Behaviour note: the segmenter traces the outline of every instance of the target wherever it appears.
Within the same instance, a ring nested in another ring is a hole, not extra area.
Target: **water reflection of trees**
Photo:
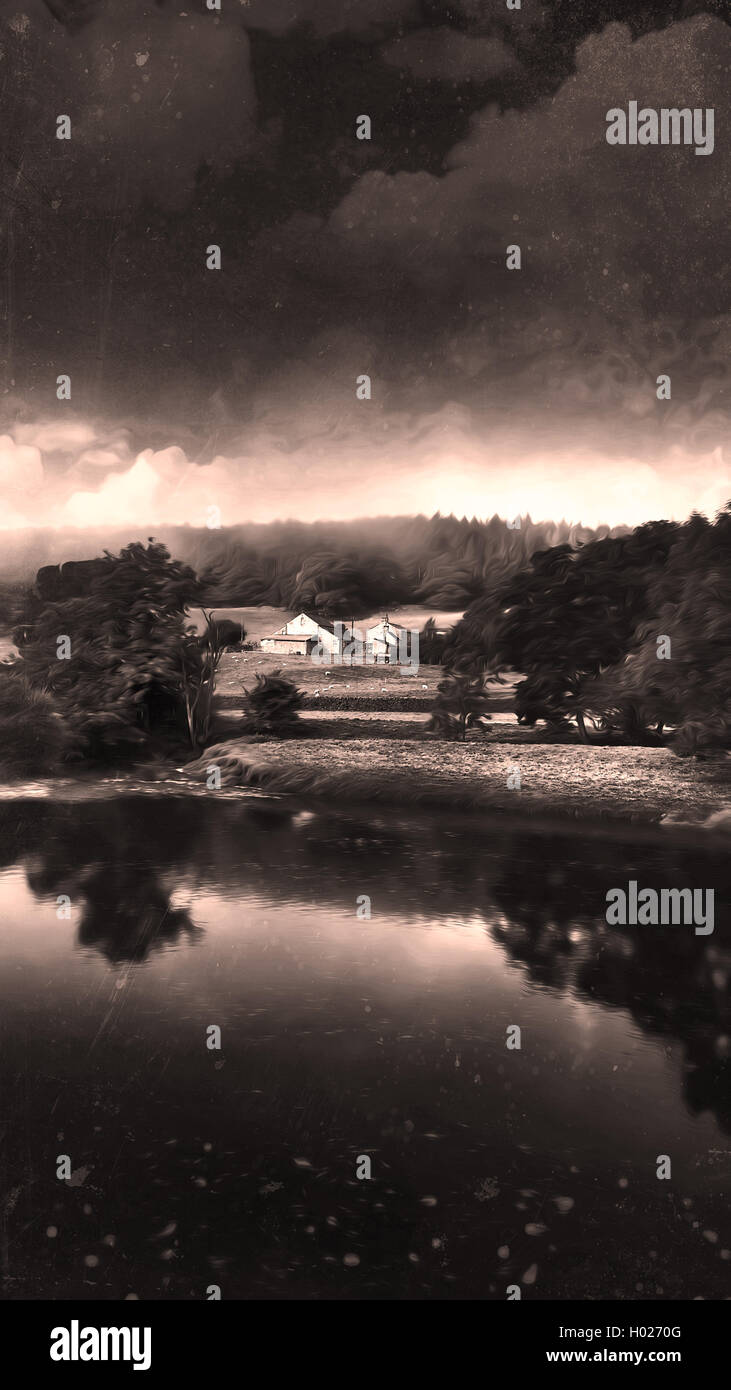
[[[681,1041],[685,1048],[684,1099],[693,1113],[710,1109],[727,1132],[731,1129],[729,977],[731,954],[724,946],[722,914],[727,883],[722,859],[699,847],[593,839],[448,823],[423,816],[417,823],[399,815],[302,815],[276,804],[189,798],[138,797],[66,806],[41,802],[0,808],[0,865],[24,861],[31,890],[41,899],[67,893],[81,908],[79,944],[96,948],[111,960],[143,960],[151,951],[197,930],[186,911],[171,904],[177,883],[189,893],[202,886],[230,896],[250,893],[276,904],[297,902],[353,913],[356,895],[369,894],[376,915],[481,920],[499,945],[540,987],[569,991],[609,1007],[626,1009],[644,1032]],[[696,937],[691,926],[611,929],[604,922],[606,891],[634,878],[644,887],[716,888],[716,930],[710,938]]]
[[[55,900],[65,894],[80,911],[78,945],[97,950],[112,963],[142,961],[153,951],[174,943],[183,935],[192,938],[199,933],[186,909],[175,907],[159,863],[159,842],[151,838],[141,839],[138,825],[118,814],[110,814],[106,805],[99,819],[84,815],[80,826],[72,808],[60,817],[54,811],[41,817],[39,844],[28,854],[26,873],[29,886],[37,898]],[[3,858],[8,859],[8,845]]]
[[[629,1012],[642,1031],[684,1043],[683,1096],[692,1114],[711,1110],[726,1133],[731,1131],[731,1009],[729,1003],[731,956],[723,931],[723,915],[728,897],[728,871],[723,861],[696,847],[643,847],[622,842],[572,841],[552,837],[543,841],[546,867],[542,881],[526,874],[519,837],[505,855],[499,879],[492,884],[493,900],[511,925],[505,931],[494,925],[491,930],[511,957],[522,962],[535,982],[570,989],[578,996]],[[608,928],[602,910],[608,888],[625,886],[633,878],[643,887],[715,888],[716,924],[712,937],[697,937],[690,926]]]
[[[183,934],[192,939],[198,932],[187,910],[173,907],[170,895],[152,866],[138,866],[133,882],[125,865],[95,866],[85,877],[82,884],[83,906],[78,932],[79,945],[97,949],[114,963],[145,959],[151,951],[175,942]]]

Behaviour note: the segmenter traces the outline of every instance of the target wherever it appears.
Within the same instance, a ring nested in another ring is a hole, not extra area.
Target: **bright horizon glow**
[[[527,516],[588,526],[634,526],[653,519],[685,520],[694,509],[712,517],[731,497],[731,469],[720,446],[707,453],[692,453],[686,443],[677,441],[658,458],[643,440],[642,452],[600,452],[591,441],[573,436],[569,447],[550,442],[537,449],[527,430],[494,429],[487,442],[468,413],[454,406],[420,422],[384,419],[379,443],[371,434],[299,439],[292,447],[286,433],[255,427],[228,453],[217,453],[209,464],[199,465],[180,445],[134,450],[130,431],[97,428],[75,421],[16,428],[14,435],[0,435],[0,529],[5,531],[177,526],[206,527],[216,507],[222,528],[242,523],[341,521],[377,516],[450,515],[484,518]]]

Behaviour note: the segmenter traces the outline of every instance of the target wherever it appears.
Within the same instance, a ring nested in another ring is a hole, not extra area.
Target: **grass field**
[[[257,674],[266,674],[277,669],[308,695],[350,695],[354,697],[384,693],[394,695],[433,695],[444,673],[441,667],[422,666],[414,673],[402,674],[398,667],[317,665],[305,656],[295,656],[283,661],[275,654],[258,650],[251,652],[225,652],[218,673],[217,690],[220,695],[240,694],[246,686],[253,685]]]

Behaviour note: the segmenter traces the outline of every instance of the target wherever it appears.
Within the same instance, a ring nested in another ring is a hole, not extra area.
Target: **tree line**
[[[214,529],[182,527],[160,528],[157,539],[200,577],[200,600],[214,606],[273,606],[296,612],[306,609],[327,620],[359,618],[400,606],[423,606],[434,611],[460,612],[483,592],[485,584],[519,571],[535,551],[560,544],[577,545],[627,529],[590,528],[523,517],[512,529],[497,515],[485,521],[437,514],[431,517],[388,517],[345,522],[316,523],[276,522],[266,525],[248,524]],[[58,576],[59,538],[53,533],[40,531],[25,539],[22,557],[9,551],[0,585],[0,619],[14,598],[13,585],[45,575],[49,598],[64,596],[62,583],[53,595],[54,570]],[[74,564],[114,546],[110,534],[92,531],[63,533],[63,559]],[[118,536],[119,545],[131,539],[128,534]]]

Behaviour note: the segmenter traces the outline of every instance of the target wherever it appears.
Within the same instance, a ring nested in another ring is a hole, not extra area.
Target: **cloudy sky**
[[[7,0],[0,35],[0,112],[3,134],[0,211],[0,527],[205,524],[210,506],[219,507],[222,522],[423,512],[549,516],[613,524],[712,511],[731,496],[729,437],[729,31],[721,0],[525,0],[516,12],[500,0],[221,0],[220,15],[194,0]],[[632,100],[645,107],[714,107],[716,150],[608,146],[606,112]],[[222,270],[206,269],[206,247],[221,245]],[[369,374],[373,398],[356,399],[356,377]],[[371,117],[372,140],[356,139],[356,117]],[[522,269],[507,270],[506,247],[521,246]],[[58,375],[71,377],[71,401],[56,400]],[[671,376],[671,400],[656,399],[659,374]],[[55,139],[60,114],[71,119],[71,140]]]

